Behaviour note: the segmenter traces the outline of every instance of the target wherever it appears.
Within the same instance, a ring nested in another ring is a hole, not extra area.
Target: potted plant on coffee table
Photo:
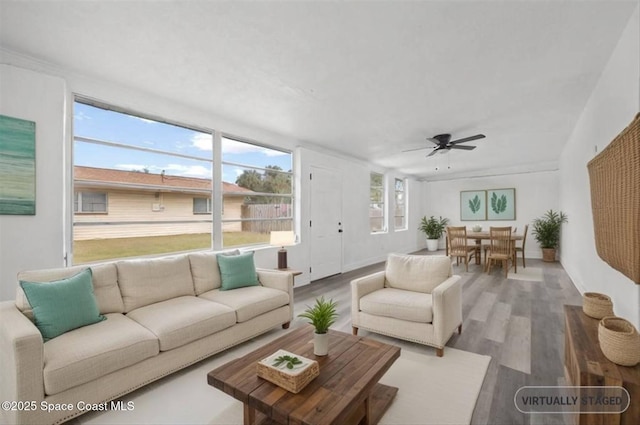
[[[426,235],[427,241],[427,251],[436,251],[438,248],[438,242],[442,235],[444,231],[446,226],[449,222],[448,218],[443,218],[440,216],[438,220],[432,215],[428,220],[426,216],[424,216],[421,221],[419,229]]]
[[[561,224],[567,222],[568,218],[564,213],[551,210],[548,210],[543,216],[538,218],[533,221],[533,228],[532,233],[542,249],[543,255],[543,261],[548,262],[556,262],[556,251],[559,244]]]
[[[313,306],[307,306],[307,309],[298,316],[308,319],[315,329],[314,338],[314,354],[320,356],[327,355],[328,351],[329,334],[328,333],[329,327],[334,324],[338,317],[336,310],[337,304],[331,299],[326,301],[323,295],[322,297],[318,298]]]

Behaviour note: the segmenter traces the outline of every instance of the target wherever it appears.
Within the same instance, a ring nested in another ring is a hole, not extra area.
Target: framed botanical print
[[[460,212],[461,221],[482,221],[487,220],[486,209],[486,191],[482,190],[478,190],[474,191],[460,191]]]
[[[516,209],[515,188],[508,188],[506,189],[492,189],[487,191],[487,220],[516,220]]]

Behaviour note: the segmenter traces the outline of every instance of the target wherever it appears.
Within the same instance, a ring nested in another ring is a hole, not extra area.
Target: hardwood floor
[[[565,418],[561,415],[524,415],[514,407],[514,394],[523,385],[563,385],[564,304],[581,305],[581,296],[559,263],[545,263],[540,260],[527,260],[527,269],[542,269],[542,281],[527,281],[504,278],[504,273],[500,267],[493,269],[491,275],[484,274],[480,265],[469,265],[469,272],[465,272],[464,265],[454,266],[454,273],[462,276],[463,294],[463,334],[455,333],[446,346],[493,357],[472,417],[472,424],[564,424]],[[306,286],[295,288],[295,316],[302,312],[307,304],[312,304],[316,298],[323,295],[338,302],[340,318],[332,328],[346,332],[351,332],[350,313],[351,299],[350,280],[384,269],[384,262],[353,271],[313,282]],[[427,352],[435,349],[404,341],[393,340],[404,349]],[[433,255],[423,250],[416,254]],[[434,255],[444,255],[444,251],[438,251]],[[361,335],[368,335],[367,331],[361,331]]]

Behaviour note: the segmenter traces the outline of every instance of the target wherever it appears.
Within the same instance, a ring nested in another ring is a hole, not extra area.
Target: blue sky
[[[212,135],[198,131],[102,109],[76,102],[74,113],[74,135],[134,146],[187,155],[202,159],[192,159],[108,146],[78,142],[74,143],[74,165],[124,170],[142,170],[146,168],[152,173],[160,173],[163,169],[166,174],[203,178],[211,178],[211,167]],[[223,138],[223,160],[231,162],[263,167],[276,164],[286,171],[292,169],[291,156],[277,151]],[[232,166],[223,166],[223,180],[233,183],[242,172],[243,168]]]

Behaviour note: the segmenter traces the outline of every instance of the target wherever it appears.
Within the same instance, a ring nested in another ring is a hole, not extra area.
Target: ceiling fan
[[[441,134],[435,136],[431,138],[427,138],[427,140],[437,145],[432,150],[427,156],[428,157],[432,156],[437,152],[441,150],[459,149],[464,150],[472,150],[476,148],[476,146],[465,146],[460,144],[484,138],[487,136],[480,134],[468,137],[451,141],[451,134]],[[406,152],[424,149],[429,147],[421,147],[423,148],[410,149],[402,152]]]

